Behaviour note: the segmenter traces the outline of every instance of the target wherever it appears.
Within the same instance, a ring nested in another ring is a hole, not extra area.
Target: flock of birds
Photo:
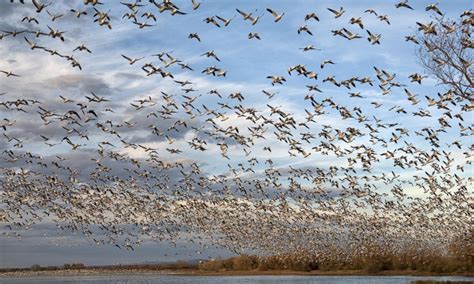
[[[0,92],[1,191],[0,214],[4,236],[22,238],[22,231],[42,222],[54,222],[59,230],[82,232],[92,243],[112,245],[132,251],[144,241],[193,242],[206,249],[212,246],[224,247],[232,251],[270,254],[303,251],[329,262],[372,253],[367,244],[392,252],[410,248],[419,252],[438,251],[459,234],[472,229],[472,166],[474,129],[472,123],[473,98],[461,98],[454,89],[419,96],[409,88],[424,84],[425,75],[414,73],[405,79],[386,69],[375,66],[371,75],[341,79],[329,74],[324,78],[320,75],[337,64],[337,59],[326,59],[312,71],[309,64],[290,65],[285,76],[281,70],[261,79],[269,86],[261,91],[268,101],[263,109],[256,109],[239,89],[229,94],[217,89],[202,89],[195,82],[179,78],[183,71],[199,76],[233,77],[227,70],[213,65],[199,71],[171,51],[154,54],[152,63],[122,53],[124,68],[140,66],[139,76],[156,76],[176,86],[175,93],[164,92],[134,100],[125,107],[117,106],[117,102],[93,89],[79,97],[43,93],[27,99],[20,93]],[[105,1],[83,0],[83,8],[57,12],[45,0],[9,1],[26,15],[18,20],[18,28],[0,31],[0,42],[18,39],[19,46],[63,59],[76,71],[84,68],[74,54],[91,54],[95,52],[85,44],[78,45],[70,55],[53,49],[75,35],[57,28],[67,13],[113,31],[116,21],[129,21],[139,29],[158,29],[157,20],[161,13],[177,17],[193,17],[193,12],[212,4],[193,1],[181,7],[169,0],[121,2],[122,20],[112,16]],[[365,38],[372,45],[384,44],[382,35],[369,30],[363,18],[372,16],[388,26],[396,20],[371,9],[349,19],[345,7],[329,8],[305,14],[304,23],[294,33],[313,35],[309,22],[319,23],[321,14],[327,13],[348,26],[330,32],[349,41]],[[464,11],[457,20],[459,26],[417,22],[418,34],[405,36],[405,40],[415,47],[427,48],[423,38],[441,34],[460,33],[466,56],[463,62],[471,69],[473,43],[470,38],[474,15],[471,11]],[[233,16],[208,15],[202,22],[210,28],[224,28],[241,19],[256,27],[266,17],[276,24],[285,25],[286,13],[270,7],[263,11],[247,11],[232,8]],[[292,113],[271,100],[285,92],[285,86],[295,75],[305,77],[307,92],[300,113]],[[408,106],[390,105],[363,95],[360,88],[370,88],[380,96],[396,96]],[[345,99],[345,104],[324,93],[328,86],[336,88]],[[219,173],[209,173],[203,166],[218,162],[228,165]],[[224,61],[217,51],[211,50],[198,55],[220,63]],[[16,80],[23,75],[14,70],[0,70],[6,80]],[[442,17],[444,13],[437,4],[426,6],[426,12]],[[185,44],[197,44],[205,39],[193,31]],[[396,4],[393,9],[414,10],[408,0]],[[323,158],[325,163],[299,166],[301,162],[315,158]],[[295,164],[283,165],[276,157],[286,154]],[[26,121],[36,126],[32,134],[21,131]],[[250,32],[247,39],[265,40],[259,32]],[[391,115],[391,119],[383,119],[373,114],[382,110]],[[320,50],[309,44],[301,52]],[[412,121],[428,121],[421,128]],[[130,119],[124,115],[125,109],[135,115]],[[213,100],[211,104],[200,103],[205,98]],[[348,125],[326,122],[328,118]],[[146,139],[137,139],[137,133],[145,134]]]

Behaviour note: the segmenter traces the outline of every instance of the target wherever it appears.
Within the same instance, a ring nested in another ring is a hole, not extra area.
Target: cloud
[[[52,89],[60,89],[66,91],[71,89],[75,89],[88,94],[91,92],[107,95],[111,93],[111,89],[109,85],[101,78],[96,77],[92,75],[62,75],[47,79],[45,82],[46,86]]]

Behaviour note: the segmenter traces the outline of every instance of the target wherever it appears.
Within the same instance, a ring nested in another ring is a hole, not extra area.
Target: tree
[[[417,37],[419,45],[417,52],[417,56],[426,73],[435,77],[440,84],[448,86],[450,91],[459,96],[470,101],[474,101],[473,88],[474,73],[472,68],[473,60],[472,51],[474,44],[470,39],[472,26],[474,23],[474,14],[468,11],[462,14],[457,22],[448,20],[443,17],[439,17],[429,24],[417,23],[419,32]]]

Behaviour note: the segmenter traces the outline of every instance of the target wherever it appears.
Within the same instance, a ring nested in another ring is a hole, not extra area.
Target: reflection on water
[[[402,276],[190,276],[168,275],[155,275],[153,276],[91,276],[69,277],[51,277],[29,278],[0,278],[0,283],[4,284],[33,283],[37,284],[58,283],[69,283],[110,284],[114,283],[125,284],[137,283],[144,284],[158,283],[163,284],[180,283],[184,284],[189,283],[197,284],[212,283],[218,284],[251,283],[265,284],[276,283],[288,283],[307,284],[311,283],[322,284],[337,284],[341,283],[356,284],[404,284],[409,283],[415,280],[466,281],[474,284],[474,278],[446,276],[447,277],[424,277]]]

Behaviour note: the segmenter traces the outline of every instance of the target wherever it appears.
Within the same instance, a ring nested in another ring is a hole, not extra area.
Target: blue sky
[[[432,20],[433,12],[426,12],[425,8],[432,1],[411,1],[414,10],[394,8],[395,1],[203,1],[199,9],[192,11],[190,1],[173,1],[188,15],[176,16],[158,12],[150,3],[139,11],[154,11],[158,21],[146,21],[154,26],[142,29],[121,17],[129,9],[115,1],[109,1],[98,9],[111,12],[112,30],[92,22],[90,6],[87,15],[76,19],[68,10],[85,8],[81,1],[54,1],[48,10],[66,15],[52,23],[45,13],[35,14],[31,4],[23,5],[0,2],[0,30],[47,29],[46,24],[65,32],[65,43],[55,38],[27,36],[30,40],[64,54],[72,54],[82,64],[82,71],[71,67],[66,60],[39,50],[31,50],[22,36],[6,36],[0,42],[0,70],[11,70],[22,76],[15,78],[0,76],[0,93],[7,92],[1,99],[31,98],[42,101],[53,109],[64,109],[59,94],[79,102],[92,92],[111,100],[105,105],[114,109],[115,113],[101,113],[115,122],[128,121],[136,123],[138,129],[126,132],[123,137],[163,151],[161,155],[167,161],[197,161],[207,176],[228,174],[228,165],[249,164],[241,146],[234,144],[229,147],[230,161],[221,157],[217,141],[209,141],[207,152],[191,150],[187,142],[198,135],[191,130],[173,134],[173,147],[182,149],[183,153],[175,156],[163,150],[169,146],[165,140],[152,136],[147,126],[154,123],[144,117],[149,111],[135,112],[129,103],[151,96],[159,105],[163,104],[160,92],[175,94],[178,102],[184,101],[180,87],[169,78],[147,76],[140,68],[146,61],[159,65],[159,60],[151,55],[167,51],[174,57],[190,65],[195,71],[185,71],[175,64],[168,68],[176,80],[190,80],[195,91],[187,95],[198,97],[194,106],[203,111],[203,106],[218,108],[218,101],[235,105],[240,102],[228,99],[229,94],[240,91],[245,98],[241,105],[254,108],[267,117],[271,114],[267,105],[277,106],[301,122],[305,120],[305,109],[311,110],[311,103],[303,98],[310,93],[305,86],[317,84],[323,93],[312,92],[318,102],[328,98],[352,111],[353,107],[360,107],[372,125],[375,117],[387,123],[398,123],[411,134],[403,139],[429,152],[429,143],[413,133],[425,127],[438,127],[438,119],[444,111],[427,107],[425,96],[433,97],[446,90],[431,77],[426,77],[421,85],[410,82],[409,74],[424,73],[415,56],[416,45],[405,41],[405,36],[416,34],[416,22],[426,23]],[[80,252],[86,263],[95,264],[145,261],[170,260],[165,254],[175,251],[165,244],[148,244],[132,253],[107,246],[98,248],[77,237],[69,237],[77,246],[70,247],[62,245],[49,224],[45,228],[29,230],[21,241],[11,238],[0,238],[0,266],[28,266],[35,263],[54,264],[75,261],[70,257]],[[38,133],[45,133],[57,141],[65,135],[59,124],[52,126],[39,125],[37,113],[26,114],[0,109],[0,119],[7,118],[17,123],[4,133],[23,139],[23,149],[46,158],[56,155],[71,156],[81,172],[89,168],[87,152],[97,147],[97,143],[106,139],[116,146],[121,142],[96,130],[90,130],[90,141],[79,141],[85,144],[80,153],[71,152],[70,146],[64,143],[51,148],[42,142]],[[251,154],[262,162],[254,168],[256,178],[265,168],[263,161],[271,157],[276,167],[284,169],[289,166],[327,168],[333,165],[344,166],[347,159],[313,153],[307,158],[288,156],[288,145],[278,141],[270,129],[263,139],[256,140]],[[463,154],[472,142],[471,137],[457,138],[459,131],[453,120],[453,128],[442,134],[442,148],[452,153],[456,165],[463,165],[466,160]],[[404,84],[422,102],[412,106],[402,88],[395,88],[385,97],[379,88],[374,67],[396,74],[395,81]],[[354,119],[341,120],[337,111],[325,108],[327,114],[316,117],[317,122],[309,129],[298,130],[318,134],[324,124],[343,130],[348,127],[361,127]],[[372,78],[374,86],[358,84],[354,89],[339,88],[322,80],[331,75],[339,81],[355,76]],[[445,1],[438,5],[448,18],[457,19],[463,11],[472,7],[472,1]],[[382,160],[374,166],[373,173],[395,172],[410,180],[422,171],[394,167],[391,161]],[[230,111],[222,110],[229,119],[225,121],[214,120],[221,127],[237,126],[245,136],[252,123]],[[351,17],[362,17],[366,30],[381,35],[380,46],[368,43],[366,31],[348,23]],[[307,69],[318,73],[318,80],[287,74],[288,67],[303,63]],[[217,15],[226,18],[235,17],[229,26],[219,28],[202,21],[207,17]],[[362,39],[350,40],[333,36],[330,31],[344,27],[361,35]],[[214,65],[227,71],[226,77],[205,76],[200,71]],[[148,158],[144,150],[121,147],[118,151],[137,159]],[[255,26],[241,18],[236,9],[263,16]],[[194,253],[198,249],[191,247],[178,251],[178,257],[192,259],[202,257]],[[389,17],[390,25],[363,11],[369,8]],[[266,11],[268,7],[285,14],[280,22],[274,23],[272,16]],[[267,76],[271,75],[286,77],[285,84],[273,86]],[[21,23],[25,15],[34,15],[40,21],[39,25]],[[432,118],[421,118],[410,115],[421,109],[429,109]],[[346,13],[336,20],[327,8],[339,9],[342,5]],[[315,11],[321,21],[304,21],[304,15]],[[93,53],[71,52],[83,42]],[[15,149],[6,139],[0,138],[0,150]],[[353,145],[370,145],[369,136],[357,138]],[[145,58],[132,66],[122,56]],[[200,55],[212,49],[221,61]],[[446,145],[456,140],[464,142],[462,150]],[[305,23],[314,35],[296,32]],[[225,251],[209,250],[205,256],[226,255]],[[262,40],[246,38],[249,32],[258,32]],[[204,124],[204,117],[188,122],[197,127]],[[202,42],[188,39],[189,33],[198,33]],[[311,44],[320,50],[304,52],[300,49]],[[224,99],[208,94],[211,89],[218,89]],[[321,62],[330,58],[335,64],[320,68]],[[271,100],[261,90],[279,92]],[[350,98],[348,92],[360,92],[364,98]],[[467,114],[463,124],[472,126],[472,115]],[[318,145],[317,141],[303,145],[307,151]],[[391,107],[404,108],[409,114],[396,113]],[[423,196],[420,190],[408,188],[413,196]],[[460,176],[473,176],[470,165]],[[20,164],[1,164],[2,167],[27,167]],[[168,121],[159,121],[158,127],[169,127]],[[243,177],[252,180],[252,173],[239,173]],[[373,145],[377,153],[385,151],[380,145]],[[379,136],[390,139],[391,129]],[[188,119],[181,110],[175,118]],[[383,103],[382,107],[375,109],[371,102]],[[34,233],[47,230],[46,238]],[[381,192],[390,192],[375,182]],[[272,153],[264,151],[262,147],[272,147]],[[459,107],[453,107],[453,113],[460,112]],[[336,141],[342,148],[350,146]],[[401,145],[390,145],[389,150]]]

